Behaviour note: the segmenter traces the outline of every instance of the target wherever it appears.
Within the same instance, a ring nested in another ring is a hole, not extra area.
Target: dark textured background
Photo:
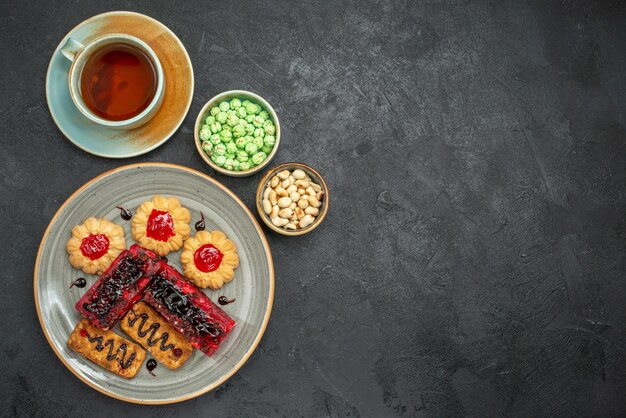
[[[227,2],[63,2],[3,0],[0,4],[1,221],[3,250],[0,273],[0,414],[15,416],[212,416],[621,416],[626,415],[626,195],[626,10],[625,3],[540,1],[524,2]],[[165,161],[203,170],[231,188],[251,207],[258,178],[234,179],[213,173],[195,153],[192,129],[197,112],[209,97],[235,87],[259,92],[275,106],[285,133],[275,163],[293,160],[309,163],[323,173],[333,191],[331,210],[323,226],[308,236],[288,239],[267,232],[275,259],[277,284],[273,314],[261,344],[247,364],[218,390],[180,405],[144,408],[107,398],[76,379],[55,356],[42,335],[32,299],[32,273],[36,252],[45,226],[63,201],[80,185],[104,171],[134,161]],[[142,12],[162,21],[181,38],[194,64],[196,87],[193,103],[183,125],[169,142],[147,155],[129,160],[106,160],[86,154],[63,138],[49,115],[43,90],[47,63],[59,40],[76,24],[97,13],[118,9]]]

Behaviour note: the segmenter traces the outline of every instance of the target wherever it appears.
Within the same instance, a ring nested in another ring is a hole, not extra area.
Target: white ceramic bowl
[[[281,134],[281,130],[279,121],[275,111],[269,103],[262,97],[254,93],[243,90],[231,90],[219,94],[210,99],[202,108],[197,117],[194,129],[194,138],[197,151],[203,160],[214,170],[226,175],[236,177],[244,177],[252,175],[264,169],[271,161],[274,157],[279,147]],[[228,170],[215,164],[204,151],[201,146],[202,142],[199,137],[199,132],[204,120],[207,116],[209,109],[223,100],[233,98],[248,99],[261,105],[269,114],[276,128],[275,139],[275,144],[271,152],[266,159],[259,165],[245,171],[236,171]]]

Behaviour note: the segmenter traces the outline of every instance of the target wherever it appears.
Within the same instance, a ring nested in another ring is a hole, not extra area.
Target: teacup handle
[[[73,61],[78,53],[84,48],[84,45],[77,41],[69,37],[64,46],[60,49],[60,53],[65,56],[68,60]]]

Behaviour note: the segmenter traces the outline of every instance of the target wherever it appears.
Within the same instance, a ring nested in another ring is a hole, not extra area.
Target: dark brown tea
[[[157,82],[155,70],[151,61],[143,52],[134,47],[122,44],[106,45],[91,55],[83,67],[80,83],[82,99],[91,112],[105,120],[117,121],[129,119],[139,114],[148,107],[155,95]]]

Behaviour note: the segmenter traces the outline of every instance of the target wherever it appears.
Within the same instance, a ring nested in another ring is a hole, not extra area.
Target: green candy
[[[276,131],[275,127],[270,121],[269,125],[267,122],[264,126],[264,130],[266,134],[270,135],[274,135]]]
[[[226,149],[227,153],[235,154],[238,150],[236,143],[231,141],[226,144]]]
[[[241,106],[243,107],[239,107],[236,111],[236,115],[241,118],[245,118],[247,114],[245,108],[245,107]]]
[[[252,155],[258,152],[258,147],[252,142],[250,143],[248,143],[245,147],[245,151],[248,155]]]
[[[221,129],[222,128],[220,123],[216,121],[216,122],[213,123],[209,125],[211,132],[216,133],[220,131]]]
[[[255,138],[256,137],[261,137],[261,138],[265,136],[265,131],[261,128],[256,128],[253,134]]]
[[[217,106],[215,106],[210,109],[209,113],[213,116],[217,115],[220,111],[219,107]]]
[[[230,108],[230,103],[229,105],[228,101],[222,101],[219,105],[219,109],[223,112],[225,112],[229,110]]]
[[[205,141],[209,139],[211,135],[211,131],[209,127],[206,125],[204,125],[201,129],[199,135],[200,139],[203,141]]]
[[[249,104],[253,103],[249,100],[247,99],[245,100],[241,103],[244,108]]]
[[[217,145],[217,144],[221,143],[221,138],[219,134],[212,134],[209,140],[213,145]]]
[[[246,139],[246,137],[240,137],[235,139],[235,143],[237,148],[240,149],[244,149],[247,142]]]
[[[238,125],[233,128],[233,134],[236,138],[245,136],[246,132],[245,128],[243,126],[239,125]]]
[[[259,116],[264,120],[268,120],[269,118],[269,113],[267,111],[263,110],[261,112],[260,111],[258,116]]]
[[[273,135],[266,135],[263,139],[265,146],[273,147],[275,144],[275,136]]]
[[[222,124],[226,123],[227,119],[227,114],[223,112],[219,112],[215,117],[215,120],[221,124]]]
[[[226,157],[223,155],[218,155],[220,156],[216,156],[215,162],[218,166],[223,167],[224,164],[226,160]]]
[[[230,102],[230,108],[234,110],[239,109],[237,108],[241,107],[241,101],[237,98],[233,98]]]
[[[241,161],[239,167],[241,171],[245,171],[250,169],[251,168],[251,164],[247,161],[243,161],[242,163]]]
[[[257,146],[258,149],[261,149],[264,145],[264,139],[260,137],[254,137],[252,143]]]
[[[222,143],[215,145],[215,146],[213,150],[213,154],[220,156],[221,155],[225,155],[226,153],[226,146],[223,144]]]
[[[274,147],[267,146],[263,146],[262,149],[263,152],[269,155],[271,152],[273,148]]]
[[[225,156],[228,160],[228,158],[235,160],[233,159],[236,159],[236,153],[228,153],[228,151],[225,155]]]
[[[246,132],[248,135],[252,135],[254,133],[255,127],[253,124],[245,122],[245,120],[243,121],[246,123],[245,128]]]
[[[208,125],[215,122],[216,120],[215,116],[211,115],[209,115],[205,120],[205,124]]]
[[[255,114],[259,112],[260,111],[259,107],[255,104],[253,103],[251,103],[247,105],[246,104],[245,109],[247,114]]]
[[[235,111],[231,109],[230,109],[226,111],[227,116],[230,117],[231,115],[235,115],[236,117],[236,111]]]
[[[207,155],[211,155],[212,152],[214,147],[212,143],[208,141],[203,141],[205,142],[202,142],[201,146],[203,150]]]
[[[233,162],[233,171],[239,171],[240,169],[240,162],[238,160],[234,159]]]
[[[238,120],[238,125],[240,125],[244,127],[245,128],[248,124],[245,119],[244,120],[243,118]]]
[[[257,165],[261,164],[267,157],[267,154],[263,152],[257,152],[257,153],[253,155],[251,159],[254,164]]]
[[[258,116],[255,116],[253,121],[253,125],[258,128],[263,126],[263,125],[265,121],[263,118],[257,115]]]
[[[253,123],[255,116],[256,115],[247,115],[245,118],[246,121],[251,124]]]
[[[231,127],[235,127],[237,124],[238,126],[239,118],[238,119],[237,115],[231,114],[233,115],[229,115],[228,118],[227,122]]]
[[[249,157],[246,151],[241,150],[237,153],[237,157],[236,157],[238,161],[243,162],[247,161]]]
[[[221,138],[222,142],[226,143],[232,141],[232,139],[233,135],[231,131],[226,130],[222,130],[219,134]]]
[[[223,166],[225,169],[233,171],[233,159],[229,158],[226,158],[226,159]]]

